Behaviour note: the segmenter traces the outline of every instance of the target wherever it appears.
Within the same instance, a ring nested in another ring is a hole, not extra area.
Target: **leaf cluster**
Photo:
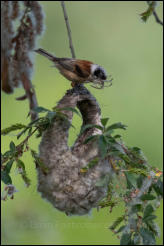
[[[115,135],[114,131],[117,129],[121,129],[125,130],[126,126],[121,123],[117,123],[107,126],[108,118],[101,119],[101,125],[87,125],[80,131],[83,132],[92,128],[96,128],[100,130],[101,134],[94,135],[87,138],[83,143],[87,144],[90,142],[96,141],[98,145],[100,159],[104,159],[108,160],[110,165],[113,167],[114,173],[112,182],[110,182],[107,197],[99,202],[99,207],[103,208],[105,207],[109,207],[111,212],[114,207],[121,203],[124,203],[125,209],[125,213],[114,221],[110,228],[120,239],[120,245],[136,245],[140,244],[145,245],[154,245],[156,241],[156,236],[159,236],[159,229],[155,221],[156,217],[154,213],[157,208],[157,203],[159,206],[159,201],[162,197],[163,193],[163,183],[161,179],[162,172],[150,166],[140,148],[136,147],[127,147],[122,141],[121,135]],[[89,169],[88,165],[85,171]]]
[[[107,196],[100,202],[98,207],[102,208],[109,207],[111,212],[118,204],[123,203],[125,207],[125,211],[123,215],[115,220],[110,228],[120,239],[120,245],[154,245],[156,241],[156,237],[159,236],[159,229],[155,221],[156,218],[155,211],[159,205],[159,202],[163,195],[163,183],[161,179],[162,172],[156,168],[150,166],[140,148],[136,147],[127,147],[122,140],[122,136],[115,133],[117,129],[126,130],[126,126],[120,122],[109,125],[107,125],[109,118],[103,118],[101,121],[101,125],[85,125],[81,130],[81,134],[92,129],[98,129],[100,133],[88,137],[84,140],[84,144],[87,144],[95,142],[98,146],[99,152],[98,156],[91,160],[86,167],[82,168],[80,172],[85,174],[102,160],[108,161],[114,172],[110,181],[108,176],[103,177],[96,185],[101,186],[108,185],[108,189]],[[11,172],[14,162],[18,172],[27,186],[30,186],[30,180],[27,176],[24,163],[21,158],[25,152],[30,150],[31,155],[34,160],[36,167],[40,166],[46,176],[49,170],[39,157],[36,151],[30,148],[28,141],[35,133],[37,133],[36,137],[41,137],[44,131],[53,125],[54,119],[61,119],[67,121],[71,125],[66,114],[64,112],[69,111],[78,115],[80,114],[75,108],[54,108],[51,110],[41,107],[37,107],[34,111],[40,114],[46,113],[45,117],[40,117],[26,125],[20,124],[16,124],[1,131],[1,135],[6,135],[13,131],[22,130],[17,134],[17,139],[21,138],[25,133],[26,135],[25,139],[17,145],[12,140],[9,145],[9,149],[3,154],[1,154],[1,170],[2,168],[1,177],[2,181],[5,183],[8,194],[9,195],[16,190],[12,184]]]
[[[10,174],[13,166],[14,161],[15,163],[17,172],[22,175],[21,176],[27,187],[30,185],[30,180],[27,176],[26,170],[25,169],[25,165],[21,158],[25,152],[29,151],[30,150],[31,155],[35,161],[36,167],[39,166],[41,167],[44,173],[47,173],[48,171],[43,162],[39,158],[37,153],[29,147],[28,142],[31,136],[35,133],[37,133],[36,137],[41,137],[43,133],[46,129],[51,126],[56,116],[59,119],[63,119],[69,123],[67,116],[62,112],[65,111],[70,111],[78,114],[79,116],[79,112],[75,109],[71,108],[57,108],[57,107],[52,110],[47,109],[43,107],[38,107],[32,110],[35,112],[41,114],[46,113],[46,115],[42,117],[37,118],[37,119],[32,121],[27,125],[22,124],[18,123],[11,126],[2,130],[1,131],[1,135],[7,135],[14,131],[22,130],[17,134],[17,139],[20,139],[23,135],[27,134],[24,140],[17,145],[12,141],[10,142],[9,146],[9,150],[8,150],[3,154],[1,154],[1,178],[2,182],[6,185],[11,185],[12,183],[12,179]]]

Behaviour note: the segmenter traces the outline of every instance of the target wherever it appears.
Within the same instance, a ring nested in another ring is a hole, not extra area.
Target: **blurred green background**
[[[103,66],[114,79],[112,87],[97,90],[87,85],[87,87],[97,99],[101,107],[103,117],[110,117],[110,123],[121,122],[129,126],[127,131],[120,132],[128,146],[137,146],[141,148],[152,165],[162,169],[162,43],[162,27],[154,21],[153,15],[145,24],[140,19],[139,14],[147,9],[147,2],[135,1],[68,1],[66,7],[68,12],[76,55],[79,58],[91,60]],[[15,194],[15,199],[2,202],[2,245],[36,245],[60,245],[64,244],[73,245],[118,245],[119,241],[107,227],[121,214],[123,207],[115,207],[111,215],[107,209],[103,209],[98,212],[95,208],[90,215],[81,217],[75,216],[69,217],[53,208],[51,204],[41,198],[36,190],[37,185],[36,172],[33,161],[28,153],[21,159],[25,162],[27,173],[32,182],[29,188],[25,187],[19,175],[12,171],[13,182],[19,192]],[[70,87],[70,82],[61,76],[57,70],[51,67],[51,63],[43,57],[37,55],[35,59],[35,71],[32,82],[35,86],[39,105],[51,109]],[[59,1],[41,1],[46,17],[46,30],[38,45],[60,57],[71,57],[70,53],[66,28],[61,7]],[[15,98],[23,94],[23,89],[15,89],[15,94],[9,95],[2,93],[2,129],[16,123],[28,123],[28,101],[16,101]],[[73,123],[77,128],[70,131],[69,144],[73,144],[81,125],[80,118],[74,116]],[[6,151],[11,140],[17,142],[14,132],[8,136],[2,137],[2,152]],[[157,212],[157,220],[162,232],[162,204]],[[39,139],[32,138],[29,142],[34,149],[38,150]],[[159,2],[157,9],[160,19],[162,16],[162,2]],[[162,234],[156,244],[162,244]]]

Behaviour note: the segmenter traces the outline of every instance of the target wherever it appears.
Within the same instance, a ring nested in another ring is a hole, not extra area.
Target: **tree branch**
[[[61,1],[61,5],[63,10],[64,17],[67,29],[68,36],[69,40],[69,45],[71,46],[69,46],[71,50],[72,58],[75,58],[75,53],[74,49],[71,35],[71,31],[69,23],[68,16],[66,10],[64,1]]]

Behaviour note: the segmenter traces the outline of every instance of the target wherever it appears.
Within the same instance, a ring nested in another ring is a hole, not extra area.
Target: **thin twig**
[[[16,146],[16,149],[18,153],[19,151],[19,155],[22,150],[22,146],[26,143],[27,143],[29,139],[38,129],[38,127],[36,127],[22,142]],[[10,157],[6,157],[6,158],[3,157],[1,161],[1,165],[9,160]],[[3,166],[0,167],[3,169]]]
[[[72,57],[73,58],[75,58],[75,53],[72,40],[71,33],[71,29],[69,23],[68,16],[66,10],[64,1],[61,1],[61,5],[63,10],[64,17],[67,29],[69,41],[69,45],[71,46],[69,46],[71,51]]]
[[[163,25],[163,23],[159,18],[156,12],[157,11],[153,11],[153,14],[155,18],[156,22],[162,25]]]
[[[24,145],[29,139],[38,129],[38,127],[36,127],[23,141],[18,145],[16,147],[18,150],[20,147],[20,146]]]
[[[150,3],[150,1],[146,1],[149,7],[150,5],[151,4],[152,5],[152,3],[154,3],[153,6],[152,6],[153,10],[153,14],[155,18],[156,22],[162,25],[163,25],[163,23],[159,18],[155,10],[156,2],[157,1],[155,1],[151,3]]]

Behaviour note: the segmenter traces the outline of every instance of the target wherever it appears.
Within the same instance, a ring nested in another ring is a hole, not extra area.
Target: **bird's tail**
[[[49,53],[43,49],[40,48],[37,50],[34,51],[37,52],[37,53],[42,55],[46,57],[50,60],[56,62],[54,61],[58,61],[58,59],[60,59],[55,56]]]

